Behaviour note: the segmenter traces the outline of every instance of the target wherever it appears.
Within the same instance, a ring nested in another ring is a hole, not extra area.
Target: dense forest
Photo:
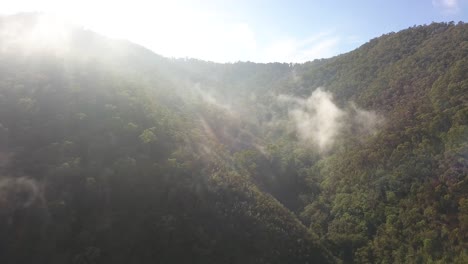
[[[0,17],[0,263],[7,263],[289,263],[468,263],[468,25],[464,23],[433,23],[383,35],[346,54],[300,64],[243,62],[222,64],[192,59],[164,58],[143,47],[121,40],[114,40],[72,25],[52,23],[47,16],[34,13]]]

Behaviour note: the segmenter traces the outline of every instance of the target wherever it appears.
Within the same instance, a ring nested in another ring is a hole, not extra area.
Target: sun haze
[[[404,1],[394,1],[383,3],[376,3],[372,1],[361,1],[357,3],[334,3],[334,1],[237,1],[199,1],[186,0],[164,1],[108,1],[97,1],[17,0],[2,4],[2,14],[11,14],[22,12],[42,12],[59,16],[80,25],[113,38],[123,38],[142,45],[163,56],[181,58],[188,57],[219,62],[252,61],[257,62],[303,62],[314,59],[331,57],[356,48],[370,39],[391,31],[397,31],[418,24],[428,24],[434,21],[467,20],[467,1],[462,0]]]

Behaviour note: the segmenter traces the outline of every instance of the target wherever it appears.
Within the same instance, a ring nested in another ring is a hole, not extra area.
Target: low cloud
[[[294,109],[289,111],[289,116],[295,123],[298,135],[301,140],[314,143],[318,146],[320,150],[325,150],[332,145],[342,126],[342,120],[345,115],[345,112],[336,106],[332,101],[332,97],[331,93],[325,91],[320,88],[313,92],[309,98],[304,99],[286,96],[280,96],[279,100],[291,102],[294,104]]]
[[[347,108],[341,108],[334,103],[332,94],[321,87],[312,92],[311,96],[305,99],[291,96],[283,95],[278,96],[279,101],[289,104],[290,108],[289,113],[290,120],[293,121],[299,140],[317,147],[321,153],[328,151],[343,132],[347,131],[361,135],[367,135],[375,133],[382,121],[382,117],[371,111],[367,111],[359,108],[351,102]]]
[[[351,103],[349,109],[348,116],[353,117],[349,121],[353,122],[350,125],[354,127],[353,131],[361,135],[366,135],[373,134],[378,130],[379,126],[383,124],[383,118],[375,112],[371,111],[367,111],[359,108],[353,103]]]
[[[231,105],[222,102],[218,99],[216,98],[214,94],[209,92],[209,91],[202,89],[201,85],[200,83],[196,83],[191,86],[195,97],[200,100],[208,104],[215,106],[228,112],[232,114],[233,112]]]

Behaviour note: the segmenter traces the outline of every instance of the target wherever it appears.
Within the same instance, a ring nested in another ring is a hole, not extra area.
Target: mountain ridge
[[[290,263],[459,262],[466,260],[467,174],[467,76],[468,32],[466,23],[432,23],[379,37],[346,54],[302,64],[244,62],[221,64],[191,59],[166,59],[141,46],[106,38],[91,32],[76,29],[65,53],[53,54],[41,51],[24,57],[3,48],[0,57],[0,151],[5,157],[1,167],[0,198],[1,229],[0,252],[4,263],[147,263],[157,261],[165,263]],[[8,35],[0,34],[0,38],[8,40]]]

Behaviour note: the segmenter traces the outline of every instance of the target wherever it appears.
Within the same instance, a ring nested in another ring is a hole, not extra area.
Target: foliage
[[[263,64],[249,63],[219,64],[195,60],[165,59],[141,47],[122,41],[111,40],[81,29],[71,27],[67,53],[55,53],[49,50],[34,50],[24,55],[25,46],[0,47],[0,241],[0,262],[5,263],[421,263],[465,263],[468,258],[468,181],[468,58],[468,26],[463,23],[435,23],[381,36],[351,52],[329,59],[299,64]],[[335,95],[336,103],[344,109],[350,101],[363,108],[373,110],[384,117],[383,125],[373,134],[364,136],[352,127],[343,131],[332,149],[325,153],[301,141],[292,127],[288,107],[277,100],[280,94],[307,98],[316,87],[324,87]],[[0,31],[14,20],[27,29],[18,31],[20,37],[35,21],[35,15],[24,14],[0,19]],[[9,35],[0,35],[5,44]]]

